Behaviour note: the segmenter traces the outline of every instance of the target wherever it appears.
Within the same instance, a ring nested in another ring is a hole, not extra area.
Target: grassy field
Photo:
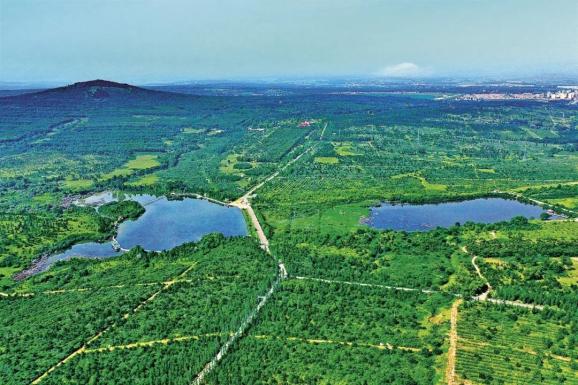
[[[74,180],[71,179],[63,181],[63,187],[66,189],[74,191],[78,190],[83,191],[89,190],[94,185],[94,181],[87,179],[80,179]]]
[[[149,186],[153,186],[159,182],[159,178],[158,176],[154,174],[149,174],[151,175],[146,175],[141,177],[134,181],[124,183],[128,186],[135,187]]]
[[[317,163],[331,165],[339,163],[339,159],[336,157],[315,157],[313,161]]]
[[[158,167],[160,164],[158,160],[157,161],[158,156],[149,154],[143,154],[139,155],[125,163],[123,166],[101,176],[101,180],[106,181],[118,177],[126,177],[132,175],[135,171],[140,170],[145,170]]]

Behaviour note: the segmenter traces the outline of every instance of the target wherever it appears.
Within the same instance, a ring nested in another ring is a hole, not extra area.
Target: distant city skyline
[[[288,78],[371,77],[390,79],[443,77],[472,77],[529,78],[543,75],[578,76],[578,3],[574,0],[389,0],[332,0],[272,2],[265,0],[224,0],[216,2],[196,0],[82,0],[0,0],[0,83],[67,83],[98,78],[139,84],[214,79],[247,80]]]

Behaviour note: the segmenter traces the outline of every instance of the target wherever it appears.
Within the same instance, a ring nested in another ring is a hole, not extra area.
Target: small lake
[[[180,201],[168,200],[164,197],[159,199],[149,196],[139,196],[134,199],[145,206],[146,212],[138,219],[123,222],[119,227],[117,239],[122,248],[129,249],[138,245],[142,246],[145,250],[153,250],[157,251],[170,249],[187,242],[196,241],[208,233],[219,232],[226,236],[248,235],[244,218],[239,208],[222,206],[202,199],[184,199]]]
[[[544,210],[538,206],[501,198],[486,198],[455,202],[449,202],[437,204],[423,204],[417,205],[384,203],[379,206],[371,208],[369,217],[363,222],[373,228],[412,231],[427,231],[438,227],[450,227],[457,222],[462,224],[469,221],[480,223],[492,223],[509,220],[517,216],[523,216],[529,218],[538,218]]]
[[[214,232],[219,232],[226,236],[244,236],[249,234],[241,209],[234,207],[227,207],[201,199],[186,198],[181,200],[169,200],[165,197],[157,197],[149,195],[134,195],[127,198],[141,203],[145,208],[145,213],[135,220],[128,220],[120,224],[116,237],[122,248],[127,249],[140,245],[146,250],[155,251],[167,250],[188,242],[199,241],[204,235]],[[76,257],[91,258],[106,258],[121,255],[122,252],[114,250],[110,242],[101,243],[89,242],[75,245],[61,253],[46,257],[29,269],[32,275],[46,270],[57,261],[66,260]],[[106,195],[104,200],[111,200]]]

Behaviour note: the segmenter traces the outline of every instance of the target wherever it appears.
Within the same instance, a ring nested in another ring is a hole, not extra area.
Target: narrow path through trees
[[[119,322],[124,321],[144,307],[148,303],[152,301],[162,292],[169,288],[196,266],[196,263],[188,267],[171,280],[167,281],[162,287],[154,292],[144,300],[140,302],[129,312],[122,316],[121,320],[108,325],[105,327],[95,335],[89,339],[81,346],[55,364],[31,382],[31,385],[35,385],[41,383],[48,375],[59,367],[85,351],[93,342],[97,340],[105,333],[119,325]]]
[[[453,304],[451,308],[450,320],[449,344],[447,361],[446,368],[446,377],[448,385],[456,385],[456,376],[455,372],[457,353],[458,331],[457,333],[458,315],[458,309],[463,300],[458,298]]]
[[[257,234],[261,248],[274,258],[278,266],[278,273],[275,280],[266,294],[262,297],[254,310],[249,313],[235,333],[234,332],[217,353],[202,369],[191,383],[191,385],[199,385],[203,383],[206,377],[223,358],[228,352],[237,339],[241,338],[252,324],[261,309],[267,302],[282,282],[288,275],[285,267],[282,261],[270,254],[269,242],[257,217],[251,205],[250,200],[255,191],[278,176],[280,172],[299,160],[304,155],[315,147],[311,146],[297,156],[289,161],[278,170],[250,189],[242,196],[230,204],[231,205],[246,211]],[[327,127],[326,123],[323,130]]]
[[[519,301],[515,301],[505,300],[493,298],[489,298],[489,295],[493,288],[489,282],[481,272],[479,267],[476,262],[478,256],[473,255],[469,253],[466,246],[462,246],[462,251],[472,257],[471,262],[477,275],[485,282],[485,290],[480,294],[471,298],[474,300],[492,303],[500,305],[505,305],[525,308],[532,309],[543,310],[545,306],[541,305],[524,303]]]
[[[351,281],[347,281],[327,279],[311,277],[298,276],[294,276],[293,279],[302,280],[307,280],[326,283],[331,283],[349,285],[368,287],[384,288],[385,289],[403,291],[415,292],[419,292],[427,294],[438,293],[443,293],[439,290],[421,289],[403,287],[389,286],[385,285],[368,283]]]

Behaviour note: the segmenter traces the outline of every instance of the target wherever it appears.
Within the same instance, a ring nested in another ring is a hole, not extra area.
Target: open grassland
[[[87,179],[68,179],[63,181],[63,187],[66,189],[74,191],[85,191],[89,189],[94,185],[94,181]]]
[[[571,259],[572,265],[568,267],[568,268],[565,272],[565,276],[559,277],[558,280],[562,285],[567,286],[578,286],[578,257],[572,257]]]
[[[126,177],[132,175],[135,171],[140,170],[145,170],[153,168],[160,166],[157,155],[147,154],[139,155],[125,163],[123,166],[103,175],[100,179],[106,181],[118,177]]]
[[[330,165],[339,163],[339,159],[336,157],[315,157],[314,160],[314,162],[322,164],[325,164]]]
[[[362,155],[355,152],[353,143],[349,142],[334,142],[331,144],[333,144],[335,151],[337,155],[343,157],[347,156],[351,156]]]
[[[134,159],[128,161],[125,167],[129,169],[138,170],[148,169],[160,166],[160,164],[157,159],[158,157],[157,155],[147,154],[142,154],[144,155],[139,155]]]
[[[124,183],[128,186],[133,187],[154,186],[159,181],[159,177],[158,176],[154,174],[149,174],[151,175],[146,175],[139,178],[133,181]]]
[[[574,221],[549,221],[545,222],[541,221],[542,222],[536,222],[537,226],[535,226],[530,229],[522,229],[512,232],[503,232],[505,233],[498,232],[498,236],[511,237],[509,236],[519,234],[526,238],[536,241],[544,239],[555,239],[572,241],[571,240],[578,241],[578,222]]]

